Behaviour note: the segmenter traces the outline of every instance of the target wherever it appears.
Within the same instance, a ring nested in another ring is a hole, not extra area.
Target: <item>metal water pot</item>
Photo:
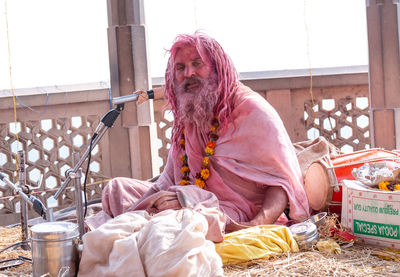
[[[318,231],[316,226],[314,223],[306,221],[307,222],[298,223],[291,226],[289,228],[298,244],[299,248],[300,249],[304,250],[305,249],[309,249],[318,242],[319,238]]]
[[[70,222],[45,222],[32,226],[30,230],[31,232],[32,250],[33,272],[33,277],[38,277],[47,274],[46,276],[56,277],[61,276],[76,276],[78,271],[79,259],[78,250],[79,234],[78,225]]]

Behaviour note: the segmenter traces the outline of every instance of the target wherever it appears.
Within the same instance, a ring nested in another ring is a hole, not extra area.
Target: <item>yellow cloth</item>
[[[217,253],[221,256],[224,265],[229,264],[235,264],[255,259],[269,258],[271,254],[289,252],[298,252],[299,250],[298,246],[290,231],[287,227],[278,225],[259,225],[227,234],[224,238],[224,241],[215,245]]]

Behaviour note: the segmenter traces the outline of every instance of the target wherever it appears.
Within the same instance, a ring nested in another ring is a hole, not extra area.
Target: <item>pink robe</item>
[[[242,85],[233,100],[232,122],[228,125],[228,130],[216,140],[215,154],[210,157],[210,175],[205,189],[215,194],[219,201],[219,207],[228,217],[238,222],[247,222],[253,219],[263,204],[265,187],[274,186],[281,186],[287,194],[289,200],[290,218],[296,221],[303,221],[309,217],[309,208],[298,161],[290,139],[279,116],[272,106],[263,97]],[[205,155],[204,150],[206,144],[209,139],[207,134],[201,133],[194,125],[186,125],[185,130],[185,149],[188,159],[192,185],[194,181],[194,176],[201,171],[202,160]],[[152,189],[159,190],[167,190],[172,186],[178,185],[182,177],[180,170],[182,166],[181,161],[174,159],[185,152],[172,146],[165,169]],[[122,202],[132,204],[139,197],[131,197],[138,190],[130,188],[120,195],[110,195],[106,188],[103,197],[103,207],[109,214],[113,206],[120,206]],[[126,211],[129,207],[117,209],[118,213]],[[138,180],[126,184],[137,184],[143,190]],[[175,151],[179,152],[177,156]]]

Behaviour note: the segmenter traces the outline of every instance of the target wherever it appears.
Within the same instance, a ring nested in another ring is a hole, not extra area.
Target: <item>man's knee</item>
[[[120,191],[121,183],[119,179],[121,178],[119,177],[111,179],[103,189],[102,194],[102,209],[105,211],[110,215],[112,215],[112,213],[110,207],[110,198],[112,198],[112,195],[118,194],[118,191]]]
[[[118,193],[125,189],[123,189],[126,185],[128,178],[122,177],[118,177],[111,179],[104,188],[102,194],[103,199],[106,195],[106,197],[111,194],[114,193]]]

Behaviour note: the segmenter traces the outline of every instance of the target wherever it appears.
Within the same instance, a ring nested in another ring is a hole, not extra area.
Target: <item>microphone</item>
[[[47,210],[45,206],[40,200],[33,196],[28,194],[28,195],[23,192],[22,189],[13,184],[7,177],[6,179],[6,175],[0,172],[0,180],[7,184],[13,189],[17,191],[20,196],[21,197],[29,204],[33,207],[34,211],[38,213],[39,215],[45,219],[46,219]]]
[[[133,94],[117,97],[113,98],[112,101],[113,104],[116,105],[124,104],[124,103],[133,101],[137,101],[138,97],[139,97],[140,93],[133,93]],[[148,90],[146,91],[149,99],[154,99],[154,91],[152,90]]]

